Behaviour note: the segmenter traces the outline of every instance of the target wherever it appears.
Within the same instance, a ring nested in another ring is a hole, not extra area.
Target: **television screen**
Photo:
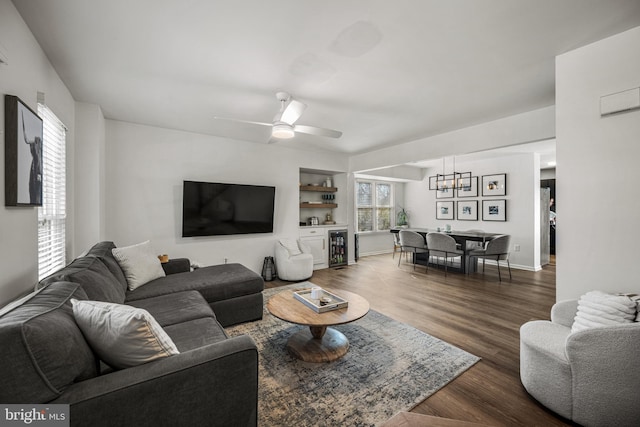
[[[183,188],[183,214],[182,237],[243,234],[260,233],[273,233],[275,187],[250,185],[188,181],[184,181]]]

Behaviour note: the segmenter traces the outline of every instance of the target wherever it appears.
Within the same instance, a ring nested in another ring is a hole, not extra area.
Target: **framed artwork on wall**
[[[454,220],[454,201],[437,201],[436,204],[436,219],[441,220]]]
[[[478,197],[478,176],[467,178],[459,178],[459,185],[457,191],[457,198],[474,197]]]
[[[506,195],[506,174],[495,174],[493,175],[486,175],[482,176],[482,196],[502,196]]]
[[[473,221],[478,221],[478,203],[477,199],[472,201],[457,201],[457,208],[456,208],[458,220]]]
[[[16,96],[5,95],[5,206],[42,206],[43,164],[42,160],[43,152],[43,121],[38,115]]]
[[[440,190],[436,190],[436,199],[445,199],[454,198],[455,194],[455,190],[452,188],[446,188],[448,189]]]
[[[499,200],[483,200],[482,203],[483,210],[482,217],[483,221],[507,221],[506,208],[506,199],[501,199]]]

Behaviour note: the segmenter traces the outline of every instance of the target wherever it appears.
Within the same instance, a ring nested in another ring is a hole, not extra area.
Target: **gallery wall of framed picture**
[[[458,188],[452,188],[442,191],[437,189],[436,183],[437,177],[433,176],[429,177],[429,189],[436,192],[436,220],[485,221],[507,221],[507,199],[498,197],[507,195],[507,173],[500,173],[460,179]],[[482,199],[469,200],[467,199],[482,197]]]

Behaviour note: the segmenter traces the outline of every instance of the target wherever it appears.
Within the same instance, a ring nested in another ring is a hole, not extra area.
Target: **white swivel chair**
[[[609,325],[571,332],[577,314],[579,302],[575,299],[556,302],[551,311],[551,321],[543,320],[528,321],[520,329],[520,375],[522,383],[529,394],[545,406],[558,414],[586,427],[637,426],[640,420],[640,322],[624,323],[615,323],[607,319]],[[623,305],[616,303],[616,311]]]
[[[454,238],[443,233],[434,233],[428,233],[426,237],[427,246],[429,249],[429,254],[436,257],[439,265],[439,258],[444,257],[445,273],[445,277],[447,274],[447,260],[453,258],[461,258],[464,254],[463,250],[458,249],[457,244]]]
[[[310,248],[299,240],[291,239],[280,239],[275,245],[275,261],[279,279],[290,281],[299,281],[309,279],[313,274],[313,268],[314,262],[312,253]]]

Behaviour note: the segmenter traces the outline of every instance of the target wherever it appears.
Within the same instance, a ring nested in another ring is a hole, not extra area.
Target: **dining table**
[[[490,233],[482,231],[468,230],[452,230],[448,231],[440,229],[422,228],[403,228],[397,227],[389,229],[391,233],[398,233],[402,230],[406,230],[413,231],[423,236],[426,244],[426,234],[434,232],[439,232],[451,236],[464,252],[463,257],[459,270],[463,273],[477,271],[477,258],[473,263],[470,259],[469,255],[470,249],[467,249],[467,241],[477,242],[481,242],[483,246],[489,241],[500,235],[499,233]],[[430,262],[426,254],[417,254],[416,259],[416,264],[424,264]]]

